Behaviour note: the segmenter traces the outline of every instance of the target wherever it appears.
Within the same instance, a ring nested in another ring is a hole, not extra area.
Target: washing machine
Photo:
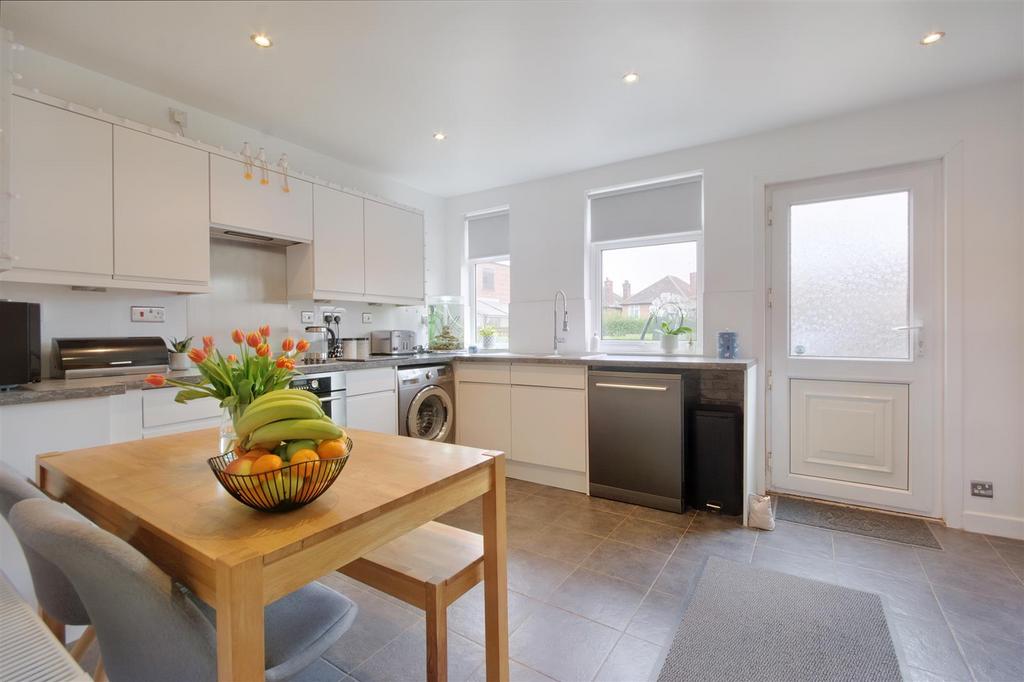
[[[398,368],[399,402],[399,433],[406,436],[442,442],[454,443],[455,429],[455,401],[454,374],[450,365]]]

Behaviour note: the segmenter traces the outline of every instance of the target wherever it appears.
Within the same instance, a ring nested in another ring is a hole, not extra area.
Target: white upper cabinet
[[[367,297],[375,297],[379,300],[400,299],[404,301],[422,301],[424,297],[424,228],[422,215],[371,200],[364,200],[365,251],[365,288]]]
[[[114,130],[114,277],[185,281],[203,284],[208,282],[210,273],[208,152],[117,126]]]
[[[211,153],[210,158],[210,202],[209,223],[221,227],[246,232],[308,242],[312,240],[313,227],[312,184],[295,178],[288,178],[289,191],[285,192],[285,176],[270,170],[268,185],[261,184],[262,170],[254,167],[252,179],[245,179],[245,166],[240,162]]]
[[[313,186],[313,244],[300,244],[288,247],[288,289],[290,298],[334,299],[349,296],[362,297],[364,293],[364,259],[363,200],[359,197],[318,185]]]
[[[31,269],[111,276],[113,270],[112,125],[51,106],[16,96],[13,100],[11,235],[10,248],[16,269]]]

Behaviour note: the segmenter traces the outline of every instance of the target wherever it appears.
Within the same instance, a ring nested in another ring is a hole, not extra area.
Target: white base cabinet
[[[395,368],[373,368],[346,372],[346,426],[353,428],[391,434],[398,434],[397,374]]]
[[[586,396],[583,390],[573,389],[511,385],[511,449],[514,461],[585,473],[587,469]]]
[[[490,450],[502,451],[511,459],[513,449],[511,423],[511,387],[507,384],[459,382],[456,389],[456,437],[459,444]]]

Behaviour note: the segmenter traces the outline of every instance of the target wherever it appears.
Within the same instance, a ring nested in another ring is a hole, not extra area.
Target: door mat
[[[776,519],[879,539],[934,549],[942,549],[928,525],[922,520],[897,515],[823,503],[797,498],[779,496],[776,511]]]

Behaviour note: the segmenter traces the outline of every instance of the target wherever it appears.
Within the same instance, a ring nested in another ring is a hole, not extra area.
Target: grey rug
[[[708,560],[665,658],[657,682],[705,681],[712,682],[756,681],[761,682],[884,682],[901,680],[899,665],[878,595],[780,573],[711,556]]]
[[[815,501],[779,496],[776,511],[777,519],[885,540],[935,549],[942,549],[927,524],[921,520],[890,514],[815,502]]]

